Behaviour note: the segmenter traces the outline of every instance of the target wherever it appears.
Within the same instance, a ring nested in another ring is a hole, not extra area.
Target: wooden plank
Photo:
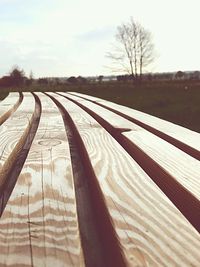
[[[37,93],[42,103],[42,112],[39,126],[27,158],[16,185],[7,204],[0,221],[0,266],[85,266],[84,259],[81,246],[76,209],[76,203],[69,147],[62,118],[56,107],[50,99],[41,93]]]
[[[0,102],[0,125],[16,110],[20,103],[22,99],[22,97],[20,97],[19,93],[13,92],[11,93],[9,93],[9,94],[4,100]]]
[[[199,182],[194,170],[192,170],[190,165],[186,166],[185,170],[188,172],[184,182],[178,178],[183,177],[184,180],[184,174],[181,163],[183,157],[188,157],[188,162],[198,167],[200,162],[198,161],[179,150],[175,148],[177,153],[181,153],[179,160],[171,156],[171,162],[166,161],[165,154],[162,150],[162,139],[156,137],[142,128],[134,124],[131,126],[129,121],[126,120],[122,117],[110,111],[95,104],[82,99],[80,105],[84,108],[101,123],[139,164],[148,174],[153,180],[155,182],[186,217],[200,233],[200,225],[199,221],[200,211],[200,207],[199,196],[193,181]],[[153,140],[148,138],[148,134],[152,135],[155,142],[149,144],[151,149],[149,152],[147,147],[143,149],[140,145],[140,142],[135,144],[129,137],[123,134],[127,129],[123,126],[127,123],[129,125],[127,135],[133,133],[133,135],[139,135],[144,136],[141,133],[147,134],[147,140]],[[160,149],[156,151],[156,146],[158,142],[161,146]],[[173,168],[177,171],[173,174]],[[176,168],[176,162],[179,167],[180,168]],[[158,154],[159,162],[156,157]],[[170,146],[166,148],[170,150]],[[175,149],[172,145],[171,149]],[[100,117],[97,113],[101,114]],[[192,178],[194,173],[194,179]]]
[[[135,124],[114,113],[86,100],[79,100],[79,98],[70,96],[71,98],[80,102],[90,109],[94,111],[98,114],[106,121],[112,125],[116,129],[122,129],[122,135],[126,136],[130,141],[136,145],[163,168],[183,186],[195,196],[200,201],[200,193],[198,189],[200,186],[199,174],[200,172],[200,162],[178,149],[172,145]],[[128,131],[125,130],[128,129]]]
[[[115,230],[127,261],[127,266],[199,266],[200,258],[199,252],[200,246],[200,237],[198,233],[179,211],[155,184],[150,178],[109,133],[95,120],[78,106],[60,96],[56,96],[69,113],[74,122],[81,137],[92,164],[93,169],[104,196],[106,205]],[[99,112],[98,108],[93,107],[94,112]],[[117,126],[121,127],[120,121],[116,121]],[[109,117],[109,121],[114,118]],[[127,124],[122,124],[123,127]]]
[[[198,133],[186,128],[159,118],[143,112],[114,103],[106,100],[91,96],[78,93],[71,92],[70,94],[77,95],[75,96],[83,97],[91,101],[93,101],[100,104],[112,109],[138,121],[152,128],[181,142],[191,147],[200,152],[200,137],[199,133]],[[193,151],[192,155],[195,155],[195,151]],[[186,148],[186,150],[191,150],[188,148]],[[199,159],[199,155],[197,158]]]
[[[6,171],[10,166],[16,157],[20,146],[21,146],[21,142],[25,136],[30,126],[30,123],[35,110],[35,100],[32,94],[28,93],[24,93],[24,98],[20,106],[15,113],[12,114],[0,127],[0,186],[3,184],[4,180],[3,178]]]

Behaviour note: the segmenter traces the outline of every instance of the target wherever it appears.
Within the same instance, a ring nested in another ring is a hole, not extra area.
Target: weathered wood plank
[[[82,98],[84,98],[97,103],[120,114],[125,116],[128,119],[132,119],[139,123],[140,126],[145,127],[149,130],[168,141],[175,145],[187,153],[196,158],[200,161],[200,135],[197,133],[181,126],[175,124],[159,118],[145,113],[140,111],[136,110],[108,101],[95,97],[78,93],[71,92],[70,94],[76,95]]]
[[[62,118],[58,110],[51,100],[45,95],[37,93],[42,103],[42,112],[39,126],[27,158],[17,182],[0,220],[0,266],[85,266],[82,251],[79,233],[79,229],[76,210],[76,203],[71,162],[70,158],[69,147]]]
[[[200,191],[197,189],[200,188],[200,182],[199,178],[200,168],[200,162],[172,145],[135,124],[112,112],[104,108],[86,100],[81,100],[75,96],[70,96],[71,98],[76,100],[81,103],[88,108],[98,114],[116,130],[120,130],[124,136],[134,144],[142,151],[152,159],[163,169],[172,177],[194,196],[195,196],[198,201],[200,200]]]
[[[16,157],[19,150],[22,142],[25,137],[27,132],[30,127],[30,123],[35,110],[35,100],[32,94],[28,93],[24,93],[24,98],[20,106],[17,111],[10,116],[0,127],[0,187],[4,183],[4,179],[5,173],[11,167],[12,163]]]
[[[82,139],[90,159],[96,178],[99,183],[104,196],[107,208],[112,219],[113,226],[116,231],[127,261],[127,266],[198,266],[200,261],[199,248],[200,250],[200,237],[198,233],[179,211],[155,184],[150,178],[119,144],[101,125],[79,107],[70,101],[60,96],[55,97],[65,106],[74,122]],[[116,117],[109,116],[109,121],[111,121],[119,128],[129,127],[131,122],[126,122],[120,118],[115,120]],[[90,104],[87,105],[103,117],[106,113]],[[139,126],[135,126],[136,133]],[[140,129],[138,132],[145,131]]]
[[[77,210],[82,240],[82,245],[85,257],[86,266],[90,267],[115,266],[122,267],[126,266],[124,257],[122,254],[116,234],[110,221],[110,216],[108,215],[103,196],[96,179],[89,159],[83,143],[73,121],[62,104],[54,98],[50,96],[59,108],[62,114],[65,125],[67,131],[67,135],[69,140],[71,156],[73,165],[73,169],[75,186],[77,203]]]
[[[4,100],[0,102],[0,125],[15,111],[21,102],[22,100],[22,95],[19,95],[19,93],[12,92],[14,93],[9,93],[9,94]]]

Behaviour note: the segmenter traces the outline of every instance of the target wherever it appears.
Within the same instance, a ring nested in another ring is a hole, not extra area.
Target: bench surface
[[[141,112],[98,98],[73,92],[59,93],[11,93],[0,104],[0,256],[0,266],[87,266],[91,267],[114,266],[124,267],[191,266],[198,267],[200,262],[200,160],[200,134],[185,128]]]

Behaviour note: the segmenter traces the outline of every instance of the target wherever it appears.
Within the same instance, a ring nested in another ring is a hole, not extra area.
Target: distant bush
[[[76,77],[72,76],[68,78],[67,81],[72,84],[76,84],[78,81],[78,79]]]
[[[121,81],[124,82],[128,81],[133,80],[133,77],[130,75],[118,75],[117,77],[117,81]]]
[[[67,81],[68,83],[75,84],[79,84],[77,83],[82,84],[83,84],[87,83],[87,79],[81,76],[76,77],[72,76],[68,78]]]
[[[100,84],[103,80],[104,76],[103,75],[99,75],[101,76],[98,76],[98,81]]]
[[[83,84],[87,83],[87,79],[81,76],[79,76],[77,77],[78,83],[83,83]]]
[[[183,71],[179,71],[175,74],[175,78],[178,79],[183,79],[185,74]]]
[[[47,85],[48,83],[48,79],[46,78],[39,78],[38,80],[38,84],[43,85]]]

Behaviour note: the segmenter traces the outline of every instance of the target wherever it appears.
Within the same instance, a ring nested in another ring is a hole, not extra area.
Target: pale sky
[[[42,77],[53,76],[61,77],[75,75],[73,76],[108,75],[113,73],[105,66],[109,66],[109,60],[105,56],[106,52],[110,51],[113,43],[115,43],[115,37],[117,26],[124,22],[127,22],[131,16],[140,23],[152,33],[157,55],[155,62],[149,67],[148,71],[159,72],[184,70],[200,70],[200,0],[125,0],[121,1],[113,0],[39,0],[0,0],[0,76],[6,75],[14,64],[25,70],[27,76],[32,69],[34,77]]]

